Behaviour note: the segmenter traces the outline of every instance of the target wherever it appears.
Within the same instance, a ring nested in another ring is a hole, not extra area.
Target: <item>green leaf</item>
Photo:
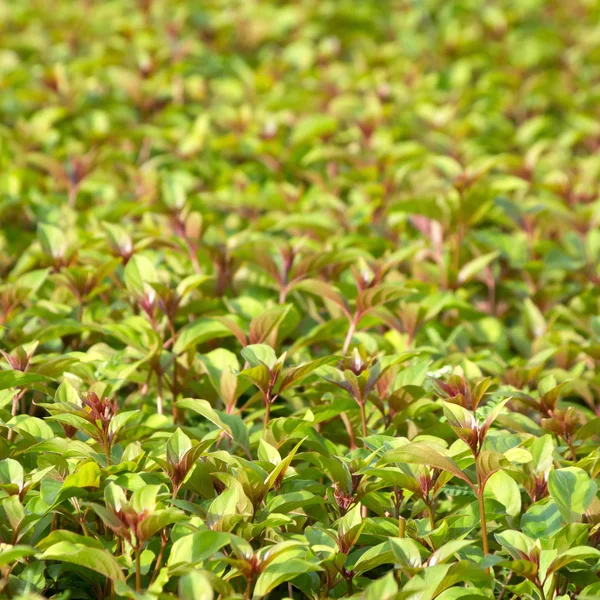
[[[567,523],[572,523],[580,520],[580,519],[595,497],[599,486],[589,476],[584,470],[576,467],[568,467],[551,471],[548,480],[548,487],[550,494],[560,511],[563,520]]]
[[[268,489],[272,488],[277,479],[284,476],[283,475],[290,465],[296,453],[302,444],[306,440],[304,439],[299,442],[294,447],[281,462],[279,462],[269,474],[265,481],[265,485]]]
[[[249,334],[249,340],[251,345],[258,345],[267,340],[272,333],[277,331],[279,327],[286,317],[292,308],[292,305],[274,307],[265,311],[261,314],[253,319],[250,325]]]
[[[327,356],[315,360],[308,363],[287,369],[283,373],[283,377],[278,389],[279,393],[294,385],[297,385],[316,370],[324,365],[328,365],[338,361],[340,357],[334,356]]]
[[[508,515],[512,517],[517,517],[521,511],[521,492],[515,480],[506,473],[502,471],[498,471],[491,476],[486,483],[484,493],[484,498],[492,498],[504,506]]]
[[[229,543],[230,535],[226,533],[209,530],[204,530],[192,534],[186,535],[176,540],[173,544],[168,561],[168,566],[170,570],[190,566],[190,567],[197,566],[213,556],[224,546]]]
[[[356,543],[362,530],[366,524],[361,515],[361,506],[358,502],[354,507],[345,514],[338,522],[338,537],[343,540],[346,547],[349,548],[353,547]]]
[[[588,541],[590,525],[582,523],[576,523],[563,526],[560,531],[551,538],[551,547],[557,549],[559,553],[570,548],[577,546],[585,546]]]
[[[462,284],[469,281],[479,273],[499,256],[500,252],[499,251],[495,251],[477,257],[466,263],[460,270],[457,277],[458,282]]]
[[[140,536],[143,541],[148,540],[159,531],[169,525],[186,519],[186,515],[182,511],[175,509],[162,509],[154,512],[142,521],[139,527]]]
[[[232,330],[216,319],[204,318],[206,319],[199,319],[183,328],[179,333],[176,341],[173,347],[174,354],[181,354],[193,346],[209,341],[233,335]]]
[[[240,516],[237,510],[237,506],[240,499],[240,492],[238,487],[233,487],[225,490],[212,502],[208,509],[206,519],[206,525],[214,531],[231,531]]]
[[[392,600],[396,595],[398,591],[398,585],[395,580],[393,572],[389,572],[388,574],[371,582],[366,589],[364,593],[365,597],[365,600]]]
[[[40,550],[45,550],[59,542],[67,541],[76,544],[80,544],[92,547],[103,549],[102,543],[98,540],[91,537],[78,534],[71,531],[64,530],[58,529],[60,530],[55,530],[50,533],[37,544],[37,548]]]
[[[49,440],[56,436],[51,428],[46,422],[39,418],[26,415],[17,415],[11,419],[8,423],[10,427],[21,435],[26,438],[31,438],[37,441]]]
[[[214,594],[212,587],[208,578],[202,573],[198,571],[192,571],[179,579],[178,590],[178,597],[182,600],[213,600]]]
[[[160,491],[161,487],[160,485],[149,485],[135,490],[130,499],[129,504],[134,511],[139,515],[143,513],[151,514],[155,509],[157,501],[157,496]],[[124,503],[121,499],[119,503]],[[117,511],[118,504],[116,504]]]
[[[291,580],[304,573],[319,571],[323,569],[318,564],[306,561],[299,558],[292,558],[283,562],[277,562],[269,564],[259,577],[254,588],[253,598],[262,598],[280,584]]]
[[[211,405],[205,400],[200,400],[188,398],[177,402],[177,406],[180,408],[191,410],[201,415],[227,434],[231,439],[237,443],[244,449],[249,452],[249,440],[248,431],[242,419],[238,416],[233,414],[229,414],[213,409]]]
[[[600,582],[594,583],[587,586],[580,592],[578,596],[578,600],[597,600],[598,597],[600,597]]]
[[[133,244],[130,236],[126,229],[118,225],[103,221],[102,226],[106,233],[112,247],[120,253],[127,255],[131,253],[133,249]]]
[[[20,463],[13,459],[8,458],[0,461],[0,483],[5,484],[11,484],[15,486],[17,490],[21,490],[23,488],[25,476],[24,470]]]
[[[531,446],[531,453],[532,455],[536,473],[548,474],[551,468],[553,460],[553,453],[555,449],[554,444],[550,435],[546,434],[534,440]]]
[[[114,581],[126,581],[120,564],[113,556],[104,550],[66,541],[62,541],[47,548],[39,557],[40,560],[53,560],[65,562],[73,564],[93,570]]]
[[[274,465],[278,465],[281,461],[281,456],[277,449],[263,439],[260,439],[259,442],[258,454],[259,460],[270,463]]]
[[[51,378],[40,374],[32,373],[24,373],[20,371],[10,370],[0,371],[0,391],[8,389],[12,387],[25,387],[31,384],[52,381]]]
[[[198,357],[204,366],[213,387],[226,404],[231,404],[236,398],[239,392],[243,391],[243,387],[238,391],[238,384],[236,372],[239,370],[239,362],[237,356],[230,351],[223,348],[218,348],[208,353]]]
[[[558,507],[552,498],[547,498],[530,506],[521,518],[520,524],[523,532],[534,539],[538,538],[543,540],[548,539],[559,531],[562,527],[564,522]]]
[[[533,581],[537,577],[539,569],[537,564],[529,560],[523,559],[519,559],[521,560],[507,561],[498,565],[507,567],[517,575]]]
[[[67,238],[63,230],[53,225],[40,223],[38,226],[38,236],[43,252],[55,259],[64,258],[67,252],[68,246]]]
[[[546,577],[551,575],[560,569],[576,561],[594,559],[597,561],[600,557],[600,550],[590,547],[585,547],[581,546],[572,548],[562,551],[559,557],[553,560],[547,570]]]
[[[411,291],[401,284],[395,283],[384,283],[374,287],[365,289],[360,292],[356,300],[356,307],[360,314],[364,315],[372,311],[379,306],[389,303],[404,297],[410,295]]]
[[[499,544],[504,548],[517,560],[523,559],[523,555],[529,555],[535,544],[533,540],[523,533],[515,530],[508,530],[495,534],[495,537]]]
[[[473,545],[473,542],[469,540],[451,540],[443,545],[432,554],[428,560],[428,564],[431,565],[442,564],[454,557],[454,555],[464,548]]]
[[[480,590],[476,588],[470,587],[457,586],[448,589],[436,596],[436,600],[478,600],[482,598],[492,599],[494,596],[485,590]]]
[[[510,466],[508,459],[500,453],[489,450],[483,450],[477,458],[477,465],[482,478],[482,482],[487,485],[488,478],[502,469]]]
[[[459,437],[472,447],[476,447],[476,443],[477,421],[473,414],[461,406],[453,403],[445,402],[442,403],[444,415],[448,423],[455,431]]]
[[[293,145],[303,144],[301,143],[311,142],[324,135],[333,133],[337,127],[337,122],[335,118],[329,115],[323,114],[314,114],[303,117],[295,126],[290,140]]]
[[[289,514],[296,509],[310,506],[314,504],[325,504],[324,499],[306,490],[301,491],[279,494],[270,498],[264,510],[266,514],[276,513],[283,514]]]
[[[384,564],[395,564],[395,557],[388,541],[387,541],[370,548],[359,556],[357,562],[348,564],[348,568],[358,574],[366,572]]]
[[[139,411],[136,410],[132,411],[128,411],[120,412],[113,416],[109,426],[109,433],[112,437],[114,443],[120,438],[119,433],[128,422],[138,415],[139,415]]]
[[[78,488],[99,487],[100,483],[101,470],[97,463],[89,462],[80,466],[75,473],[71,474],[65,478],[63,488],[66,489],[72,487]]]
[[[531,332],[536,337],[541,337],[546,331],[547,325],[542,313],[536,305],[528,297],[523,302],[525,318]]]
[[[575,433],[574,438],[576,440],[584,440],[590,438],[591,436],[600,434],[600,418],[596,418],[589,421],[584,425],[579,428]]]
[[[10,524],[10,526],[14,532],[20,532],[26,517],[24,508],[17,494],[7,497],[2,500],[1,504]]]
[[[421,566],[421,557],[418,544],[414,540],[407,538],[390,538],[389,542],[397,564],[403,567],[415,568]]]
[[[143,255],[135,254],[128,261],[124,271],[124,276],[125,284],[129,292],[139,299],[150,293],[154,293],[150,284],[158,282],[158,277],[155,268],[151,261]]]
[[[340,292],[333,286],[327,282],[315,279],[306,279],[293,285],[293,289],[301,290],[330,301],[339,306],[345,313],[349,314],[348,307],[346,302]]]
[[[268,367],[263,364],[259,364],[259,365],[245,369],[239,373],[240,376],[246,378],[258,388],[265,396],[268,394],[271,383],[271,375]]]
[[[391,462],[415,464],[420,464],[441,469],[466,482],[472,489],[474,486],[468,478],[453,460],[442,455],[438,452],[422,442],[414,442],[389,451],[384,454],[380,462],[386,464]]]
[[[167,461],[172,465],[178,465],[183,459],[186,453],[191,449],[192,445],[190,438],[178,427],[174,434],[168,440],[166,449]]]
[[[274,367],[278,360],[274,350],[271,346],[264,344],[251,344],[242,349],[241,353],[244,358],[252,368],[263,366],[269,371]]]
[[[182,172],[167,173],[163,178],[161,188],[162,196],[164,203],[172,209],[181,210],[184,206],[186,202],[186,192],[190,183],[188,173],[182,171]]]
[[[36,549],[25,545],[13,545],[5,544],[0,547],[0,568],[8,566],[24,558],[32,556],[36,554]]]
[[[111,481],[109,482],[104,491],[104,494],[107,506],[113,509],[116,514],[123,509],[122,508],[128,504],[126,496],[122,488],[118,485]],[[154,486],[151,490],[151,494],[154,490]]]

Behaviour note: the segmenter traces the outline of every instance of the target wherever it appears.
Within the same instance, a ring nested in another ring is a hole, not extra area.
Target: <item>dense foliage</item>
[[[0,597],[73,599],[352,598],[371,600],[535,599],[599,598],[600,354],[599,286],[600,8],[599,0],[139,0],[2,0],[0,4],[0,224]]]

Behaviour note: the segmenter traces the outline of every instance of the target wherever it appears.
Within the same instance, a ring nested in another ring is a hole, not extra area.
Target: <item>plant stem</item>
[[[345,425],[347,432],[349,436],[349,449],[352,450],[356,449],[356,445],[354,433],[352,426],[348,417],[345,413],[341,413],[340,417]]]
[[[554,598],[556,592],[558,581],[558,574],[554,574],[552,577],[551,584],[549,590],[548,597],[550,598]],[[543,594],[543,589],[541,590]],[[543,588],[543,584],[542,587]]]
[[[201,274],[202,270],[197,257],[197,250],[195,246],[191,241],[188,236],[184,234],[183,236],[192,265],[196,274]]]
[[[141,572],[140,549],[140,545],[138,544],[135,549],[136,574],[136,592],[140,592],[142,588],[141,577]]]
[[[350,595],[354,594],[353,593],[353,577],[350,575],[347,579],[347,593]]]
[[[405,537],[406,524],[406,520],[404,517],[400,516],[398,518],[398,537],[403,538]]]
[[[433,510],[431,505],[427,503],[427,512],[429,516],[430,528],[431,526],[432,531],[436,528],[435,522],[435,518]]]
[[[177,385],[177,378],[178,374],[177,363],[177,358],[175,357],[173,368],[172,392],[173,402],[172,414],[174,423],[177,424],[181,422],[181,416],[178,409],[176,405],[178,392]]]
[[[543,586],[544,585],[540,585],[539,588],[538,587],[541,596],[541,600],[546,600],[546,597],[544,593]]]
[[[85,524],[85,519],[83,516],[80,521],[80,524],[85,537],[90,537],[89,534],[89,533]]]
[[[150,582],[150,586],[154,582],[159,572],[162,565],[165,546],[166,546],[166,537],[161,536],[161,545],[153,573]]]
[[[107,463],[107,467],[111,465],[110,446],[109,440],[105,438],[104,443],[104,449]]]
[[[90,509],[86,509],[84,513],[82,514],[79,507],[78,508],[78,509],[80,513],[80,519],[79,517],[81,527],[85,537],[89,537],[89,533],[87,528],[85,524],[85,520],[89,510]]]
[[[157,378],[157,413],[162,416],[163,413],[163,403],[162,380],[162,373],[159,367],[156,372]]]
[[[349,327],[343,346],[342,351],[342,355],[347,353],[353,336],[355,332],[358,320],[356,314],[350,322]]]
[[[510,571],[502,587],[498,600],[502,600],[506,592],[513,575],[513,571]]]
[[[269,423],[270,417],[270,410],[271,404],[268,398],[265,398],[265,411],[263,427],[264,431],[266,432]]]
[[[568,445],[573,462],[577,462],[577,458],[576,451],[571,441],[569,440],[567,440],[567,445]]]
[[[484,487],[482,483],[481,475],[478,470],[477,475],[478,486],[477,489],[477,496],[480,514],[481,523],[482,543],[484,556],[486,556],[489,552],[487,529],[487,525],[485,513],[484,498],[483,496],[484,492]]]
[[[362,431],[363,437],[367,437],[368,433],[367,428],[367,422],[366,413],[365,402],[361,402],[360,404],[359,402],[361,417],[362,427]],[[365,443],[364,441],[365,445],[366,447],[366,441]]]
[[[178,492],[181,486],[179,485],[175,485],[173,491],[172,498],[172,502],[174,502],[177,498]]]
[[[18,413],[19,404],[21,399],[24,395],[27,389],[21,389],[13,398],[12,403],[11,416],[13,417],[17,415]],[[12,428],[8,430],[7,441],[11,442],[14,434],[14,430]]]
[[[70,185],[68,191],[68,205],[71,209],[75,209],[76,205],[79,186],[77,185]]]

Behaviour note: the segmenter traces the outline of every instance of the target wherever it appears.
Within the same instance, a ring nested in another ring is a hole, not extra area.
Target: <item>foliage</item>
[[[315,0],[283,1],[99,0],[50,2],[0,0],[2,94],[0,116],[0,598],[82,599],[351,598],[370,600],[600,598],[600,465],[599,174],[599,2],[595,0]]]

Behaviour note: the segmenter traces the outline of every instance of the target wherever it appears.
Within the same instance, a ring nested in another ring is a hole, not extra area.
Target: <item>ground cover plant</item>
[[[110,599],[349,598],[372,600],[535,599],[600,598],[600,458],[599,177],[600,3],[596,0],[279,0],[61,0],[4,0],[0,2],[0,560],[0,598]]]

